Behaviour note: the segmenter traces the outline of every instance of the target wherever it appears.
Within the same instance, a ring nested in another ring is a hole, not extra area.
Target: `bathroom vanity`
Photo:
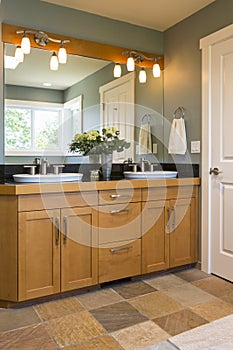
[[[0,305],[5,306],[18,302],[97,285],[105,282],[164,270],[197,262],[198,248],[198,195],[200,182],[200,178],[180,178],[163,180],[127,180],[113,181],[40,184],[0,184],[0,250]]]

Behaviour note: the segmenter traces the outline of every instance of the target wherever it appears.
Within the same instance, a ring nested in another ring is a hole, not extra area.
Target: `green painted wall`
[[[165,117],[168,121],[172,120],[174,110],[179,106],[185,107],[185,117],[189,151],[190,149],[190,140],[201,140],[201,52],[199,48],[199,40],[204,37],[228,25],[232,24],[233,20],[233,0],[216,0],[215,2],[164,32],[164,48],[165,60],[164,83],[164,113]],[[200,162],[200,154],[193,154],[190,159],[195,163]],[[174,161],[181,162],[188,161],[187,157],[181,156],[176,156]],[[165,134],[164,138],[165,144],[167,144],[169,135],[169,129],[165,127]],[[172,161],[166,150],[164,157],[165,161]]]
[[[32,101],[33,101],[57,103],[63,103],[63,95],[64,95],[63,91],[50,89],[36,88],[20,86],[10,85],[6,85],[4,86],[5,98],[8,99]]]

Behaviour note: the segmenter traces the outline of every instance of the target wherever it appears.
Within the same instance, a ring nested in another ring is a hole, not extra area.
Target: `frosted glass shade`
[[[23,36],[21,43],[21,49],[24,54],[30,54],[31,45],[30,44],[30,40],[27,36]]]
[[[142,68],[139,73],[139,82],[142,83],[146,83],[147,77],[146,72],[144,68]]]
[[[59,64],[57,55],[54,51],[50,59],[50,69],[54,71],[58,70]]]
[[[121,65],[118,63],[116,63],[114,67],[114,69],[113,74],[115,78],[121,77]]]
[[[133,57],[128,57],[127,62],[127,70],[130,71],[134,71],[135,69],[135,63]]]
[[[153,66],[153,77],[156,77],[154,78],[159,77],[160,77],[160,72],[161,74],[160,69],[160,67],[158,63],[155,63]]]
[[[15,54],[15,58],[18,62],[22,63],[24,60],[24,52],[23,54],[21,47],[19,45],[16,47]]]
[[[68,63],[67,62],[67,53],[65,48],[64,47],[60,47],[60,48],[58,52],[58,59],[59,63],[64,64]]]

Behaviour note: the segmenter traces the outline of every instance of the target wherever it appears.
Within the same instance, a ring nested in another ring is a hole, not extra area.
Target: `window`
[[[71,141],[75,133],[80,132],[81,130],[81,119],[82,115],[81,110],[81,95],[78,99],[79,103],[78,105],[76,100],[73,104],[64,106],[61,104],[53,104],[33,102],[6,100],[5,113],[5,152],[7,156],[14,155],[66,155],[68,151],[68,145]]]

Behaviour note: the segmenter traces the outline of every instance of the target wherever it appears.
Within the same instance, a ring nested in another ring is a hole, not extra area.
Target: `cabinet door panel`
[[[64,291],[71,290],[95,284],[98,282],[97,275],[97,214],[94,208],[84,207],[86,208],[75,208],[62,210],[61,223],[62,221],[61,228],[62,233],[61,242],[61,290]]]
[[[169,267],[169,235],[165,232],[165,228],[166,206],[164,201],[153,201],[143,204],[142,211],[142,273],[148,273],[165,269]]]
[[[19,287],[19,300],[24,300],[52,294],[60,291],[60,243],[58,239],[59,232],[57,227],[55,226],[57,218],[59,220],[59,210],[51,210],[47,211],[43,211],[39,211],[19,213]]]
[[[196,218],[197,214],[196,211],[195,198],[189,199],[182,199],[175,201],[170,201],[171,214],[170,231],[170,266],[173,267],[187,264],[191,263],[195,261],[195,257],[196,225]]]

